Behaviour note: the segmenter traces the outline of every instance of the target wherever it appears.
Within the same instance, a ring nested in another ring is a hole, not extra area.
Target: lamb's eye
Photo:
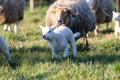
[[[49,34],[51,31],[48,31]]]

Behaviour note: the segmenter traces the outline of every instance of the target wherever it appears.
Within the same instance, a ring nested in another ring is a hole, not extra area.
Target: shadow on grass
[[[33,22],[36,23],[40,21],[40,19],[33,19]]]
[[[88,51],[92,50],[90,48],[90,46],[84,46],[83,44],[79,44],[75,47],[77,47],[77,51],[79,52]]]
[[[72,60],[76,63],[78,64],[82,62],[83,63],[93,62],[92,63],[98,62],[102,64],[106,64],[113,63],[117,61],[120,62],[120,55],[116,55],[112,54],[114,55],[102,54],[98,54],[94,55],[90,56],[90,55],[83,57],[77,57],[73,59]]]
[[[101,34],[105,34],[112,33],[115,31],[111,28],[107,29],[109,30],[103,29],[105,30],[100,31]]]
[[[50,73],[48,72],[43,73],[45,74],[39,74],[35,76],[30,76],[32,77],[27,78],[27,80],[44,80],[44,78],[48,76]]]
[[[49,61],[50,57],[49,59],[50,55],[47,53],[50,53],[50,49],[45,47],[37,46],[33,46],[28,48],[24,47],[18,48],[19,49],[14,48],[10,48],[10,50],[13,62],[16,66],[16,67],[20,66],[25,63],[26,64],[28,64],[33,65],[38,63],[43,62]],[[4,58],[2,58],[1,62],[3,60],[5,62]],[[3,62],[0,64],[0,65],[4,63]]]
[[[44,76],[45,77],[49,74],[46,72],[43,74],[33,75],[29,77],[24,76],[24,74],[19,73],[16,75],[16,79],[19,80],[44,80]]]
[[[39,63],[52,62],[50,63],[54,62],[59,64],[64,62],[64,59],[55,60],[53,61],[51,56],[52,54],[50,49],[45,47],[37,46],[33,46],[29,48],[24,47],[18,48],[20,49],[12,48],[11,47],[10,52],[12,52],[12,59],[13,61],[16,65],[16,67],[26,64],[32,65],[32,66],[37,64]],[[78,55],[78,56],[74,58],[70,57],[65,60],[68,60],[73,61],[75,63],[79,65],[79,63],[87,63],[92,62],[94,64],[96,62],[98,62],[102,64],[106,64],[113,63],[117,61],[120,62],[120,55],[118,54],[114,54],[114,53],[112,54],[103,53],[99,54],[95,54],[91,55],[86,54],[85,56]],[[6,63],[5,59],[1,58],[3,59],[0,59],[1,62],[0,63],[0,65],[4,65],[4,63]]]

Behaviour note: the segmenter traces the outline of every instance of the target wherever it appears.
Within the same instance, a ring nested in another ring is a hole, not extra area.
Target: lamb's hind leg
[[[66,46],[66,47],[63,54],[63,58],[67,58],[68,56],[68,46]]]
[[[76,48],[76,44],[75,39],[73,36],[70,41],[70,45],[72,52],[72,56],[75,57],[77,52]]]

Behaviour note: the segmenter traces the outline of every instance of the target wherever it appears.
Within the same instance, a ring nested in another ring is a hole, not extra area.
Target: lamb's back
[[[73,37],[73,33],[70,28],[66,27],[68,26],[62,26],[62,25],[58,27],[53,31],[58,34],[60,34],[63,38],[64,36],[66,40],[69,41],[71,41],[69,40]]]

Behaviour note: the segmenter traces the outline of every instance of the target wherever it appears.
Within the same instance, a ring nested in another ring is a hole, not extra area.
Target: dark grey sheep
[[[95,33],[96,36],[98,32],[98,28],[99,24],[107,23],[106,24],[106,29],[108,29],[109,23],[110,22],[112,21],[112,17],[113,13],[112,14],[113,10],[113,0],[87,0],[87,1],[91,7],[93,11],[95,13],[96,19],[96,24],[97,22],[96,26]]]
[[[4,26],[6,27],[3,29],[7,30],[8,26],[9,25],[13,23],[16,23],[15,30],[15,32],[17,32],[18,22],[22,20],[23,20],[24,15],[25,1],[26,0],[0,0],[0,24],[8,24]]]

